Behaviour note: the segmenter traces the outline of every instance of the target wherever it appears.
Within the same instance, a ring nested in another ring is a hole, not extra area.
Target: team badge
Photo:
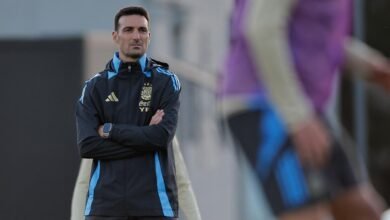
[[[141,112],[148,112],[150,108],[151,103],[152,91],[152,84],[150,83],[144,83],[143,87],[142,87],[140,100],[139,104],[139,108]]]

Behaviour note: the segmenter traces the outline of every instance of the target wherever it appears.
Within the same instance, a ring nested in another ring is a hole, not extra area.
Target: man
[[[180,148],[177,138],[173,138],[173,152],[175,160],[176,174],[176,178],[178,190],[178,197],[180,208],[184,215],[187,220],[201,220],[201,216],[197,202],[188,173]],[[84,214],[86,197],[88,190],[90,176],[90,172],[92,167],[92,159],[83,159],[81,162],[80,168],[72,198],[71,213],[71,220],[80,220],[84,219]]]
[[[387,60],[361,43],[347,37],[351,2],[347,0],[236,0],[232,19],[231,46],[228,54],[220,90],[223,108],[233,135],[239,143],[259,181],[264,189],[269,204],[275,216],[283,220],[314,220],[326,218],[330,216],[337,220],[379,220],[382,207],[381,201],[367,180],[360,179],[352,167],[351,162],[344,150],[348,147],[331,128],[334,123],[327,118],[326,111],[339,77],[338,71],[344,62],[345,66],[357,68],[363,77],[378,83],[386,89],[390,89],[390,66]]]
[[[113,59],[108,62],[106,69],[96,75],[86,83],[76,109],[78,143],[82,158],[93,158],[93,166],[85,212],[86,220],[145,220],[176,219],[178,214],[177,188],[175,178],[174,158],[172,151],[172,140],[176,129],[179,105],[180,84],[176,76],[168,70],[168,65],[154,60],[145,55],[150,41],[149,22],[149,15],[143,7],[127,7],[119,11],[115,17],[115,29],[112,34],[114,42],[118,45],[119,51],[115,53]]]

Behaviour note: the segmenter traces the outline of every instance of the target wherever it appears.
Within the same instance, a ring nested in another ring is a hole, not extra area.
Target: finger
[[[163,116],[163,113],[159,113],[154,116],[156,120],[160,120]]]
[[[328,137],[327,137],[323,135],[319,137],[318,136],[319,141],[317,146],[314,150],[315,158],[315,164],[317,168],[323,167],[327,160],[328,160],[329,152],[329,144]]]
[[[302,151],[299,153],[299,157],[301,162],[304,166],[308,166],[310,167],[311,165],[310,156],[311,155],[307,153],[309,152]]]
[[[304,151],[302,155],[303,159],[305,165],[311,167],[319,167],[322,161],[322,155],[321,148],[323,147],[323,143],[316,138],[316,134],[312,136],[306,137],[304,143],[302,143],[304,150]]]
[[[164,111],[162,110],[158,110],[156,113],[156,115],[160,115],[164,114]]]
[[[305,155],[304,154],[305,158],[306,164],[311,167],[313,167],[317,166],[318,158],[317,150],[318,146],[316,142],[314,140],[310,139],[306,141],[306,150],[307,148]]]
[[[308,144],[307,143],[307,139],[301,139],[299,136],[295,142],[296,147],[299,158],[301,162],[304,166],[310,166],[312,165],[311,158],[310,147],[312,147]]]
[[[156,118],[161,119],[164,115],[164,113],[160,113],[156,115]]]
[[[323,159],[323,150],[324,144],[320,137],[314,137],[313,140],[309,141],[311,142],[310,151],[310,166],[313,167],[320,167],[322,163]]]
[[[156,113],[152,118],[150,122],[150,125],[157,124],[159,119],[159,117]]]

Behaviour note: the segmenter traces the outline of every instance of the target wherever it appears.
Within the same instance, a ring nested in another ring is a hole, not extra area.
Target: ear
[[[113,31],[112,34],[113,41],[116,43],[118,43],[118,35],[117,31]]]

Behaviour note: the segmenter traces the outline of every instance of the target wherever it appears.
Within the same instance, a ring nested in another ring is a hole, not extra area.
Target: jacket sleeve
[[[84,87],[81,98],[77,103],[76,110],[77,143],[79,147],[81,158],[90,158],[103,160],[108,159],[120,159],[128,157],[133,155],[137,152],[135,150],[124,146],[118,143],[108,139],[104,139],[100,137],[97,131],[98,127],[104,123],[99,119],[98,106],[96,100],[94,96],[94,87],[92,82],[87,81]]]
[[[179,107],[179,97],[181,89],[180,84],[176,76],[172,74],[171,78],[166,85],[161,96],[158,108],[164,110],[164,115],[162,120],[158,125],[144,126],[136,126],[124,124],[114,124],[111,133],[111,139],[133,149],[141,151],[154,151],[166,148],[169,142],[171,142],[176,130]]]
[[[271,100],[282,117],[290,130],[296,125],[310,118],[314,113],[313,108],[305,93],[297,75],[291,56],[291,51],[288,39],[288,27],[291,16],[295,9],[298,2],[297,0],[258,0],[251,1],[248,14],[249,19],[246,25],[246,34],[251,45],[251,51],[255,58],[256,68],[262,70],[259,76],[270,95]]]

